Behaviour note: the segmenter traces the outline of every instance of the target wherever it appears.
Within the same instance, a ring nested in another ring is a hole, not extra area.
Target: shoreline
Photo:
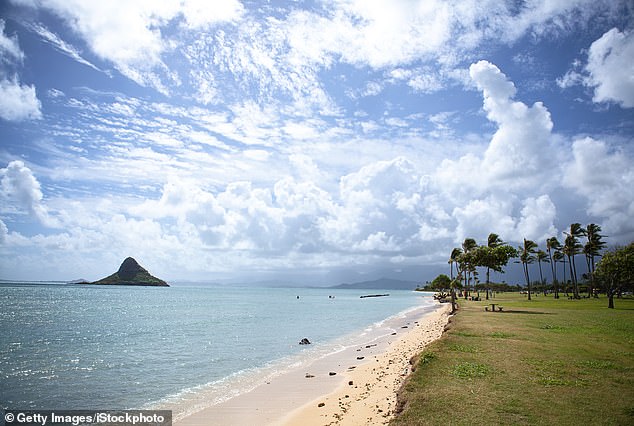
[[[351,345],[305,364],[297,365],[281,374],[269,378],[263,383],[255,384],[252,390],[196,412],[174,422],[175,426],[261,424],[278,425],[369,424],[385,424],[393,414],[396,404],[396,394],[405,379],[411,371],[410,359],[421,351],[428,344],[441,336],[448,318],[449,306],[437,304],[431,312],[421,305],[422,312],[410,312],[402,316],[386,319],[378,334],[365,336],[365,343]]]

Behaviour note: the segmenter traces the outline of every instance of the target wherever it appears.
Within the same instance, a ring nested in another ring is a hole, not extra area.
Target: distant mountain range
[[[398,290],[415,290],[421,283],[413,281],[408,281],[385,278],[381,278],[376,280],[351,283],[344,283],[330,287],[330,288],[345,289],[353,289]]]

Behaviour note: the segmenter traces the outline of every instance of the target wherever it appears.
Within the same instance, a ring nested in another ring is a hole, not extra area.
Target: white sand
[[[387,423],[393,414],[396,406],[396,393],[411,370],[410,359],[431,342],[441,336],[448,319],[450,305],[444,304],[434,311],[414,320],[399,319],[403,324],[391,324],[396,335],[387,335],[366,345],[355,346],[317,360],[310,364],[292,369],[259,385],[253,390],[202,410],[175,422],[175,426],[215,425],[330,425],[371,425]]]

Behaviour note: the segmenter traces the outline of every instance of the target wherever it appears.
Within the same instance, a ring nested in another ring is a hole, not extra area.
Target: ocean
[[[256,383],[290,368],[394,330],[383,329],[387,319],[407,315],[419,315],[435,308],[430,293],[389,290],[390,297],[360,298],[361,294],[384,293],[380,290],[350,290],[307,288],[269,288],[216,286],[116,287],[45,284],[29,285],[5,282],[0,285],[0,406],[5,409],[140,409],[168,407],[175,410],[176,418],[250,389]],[[310,339],[312,345],[298,345],[302,338]]]

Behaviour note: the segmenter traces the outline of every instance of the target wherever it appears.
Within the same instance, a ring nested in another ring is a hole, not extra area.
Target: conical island
[[[107,277],[97,281],[85,284],[108,285],[148,286],[158,286],[169,287],[169,285],[164,281],[151,275],[148,271],[138,264],[138,263],[133,257],[128,257],[123,262],[117,272]]]

